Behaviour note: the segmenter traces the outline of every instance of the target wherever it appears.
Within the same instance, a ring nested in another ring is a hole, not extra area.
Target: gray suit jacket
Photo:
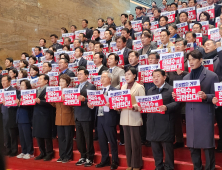
[[[125,76],[125,71],[117,66],[113,69],[115,70],[112,70],[112,77],[113,75],[112,79],[111,86],[115,87],[116,89],[120,89],[120,76]]]
[[[157,45],[156,42],[151,41],[150,47],[149,48],[146,54],[147,54],[148,56],[152,49],[153,50],[157,49]],[[143,48],[138,51],[139,55],[142,55]]]

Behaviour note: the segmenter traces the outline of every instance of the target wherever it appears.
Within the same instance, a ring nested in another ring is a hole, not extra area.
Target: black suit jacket
[[[108,67],[107,67],[103,65],[100,70],[99,69],[98,75],[101,75],[104,70],[108,70]]]
[[[118,112],[112,109],[111,108],[109,112],[104,112],[104,119],[105,117],[104,124],[107,126],[116,126],[118,123]],[[111,86],[110,87],[108,90],[108,91],[112,91],[117,90],[117,89]],[[96,115],[95,113],[96,117],[97,119],[98,112],[98,108],[100,107],[96,107]]]
[[[69,77],[75,77],[75,75],[71,70],[67,69],[64,73],[60,73],[59,77],[60,76],[63,74],[67,74]]]
[[[126,47],[123,53],[124,61],[124,65],[130,64],[129,63],[128,58],[128,54],[131,50],[132,52],[132,50]]]
[[[11,107],[5,106],[2,104],[1,109],[3,117],[4,125],[9,128],[12,128],[17,127],[16,119],[17,111],[17,106],[9,106]],[[18,91],[14,88],[11,86],[6,90],[9,91],[16,90],[16,93],[18,99],[19,92],[20,91]]]
[[[46,92],[46,87],[41,93],[38,98],[40,99],[40,103],[38,104],[37,102],[35,106],[34,105],[33,116],[33,135],[34,137],[45,138],[52,138],[52,126],[54,122],[53,121],[53,108],[50,103],[47,103],[45,98]],[[38,94],[38,93],[39,92],[35,93]]]
[[[103,55],[103,59],[102,64],[105,66],[107,66],[107,60],[106,55],[102,52],[100,53]]]
[[[88,28],[86,28],[86,37],[88,40],[89,41],[90,41],[93,34],[93,30],[92,30]]]
[[[57,64],[54,60],[54,58],[51,62],[51,64]]]
[[[87,99],[83,102],[81,102],[81,106],[75,106],[74,108],[75,120],[78,121],[93,121],[94,119],[94,114],[93,114],[95,110],[94,109],[90,109],[87,104],[88,101],[87,96],[87,90],[96,90],[96,87],[92,84],[87,81],[85,85],[83,87],[80,92],[80,95],[84,96]],[[79,88],[79,85],[78,85],[74,88]]]
[[[87,60],[82,57],[81,58],[79,62],[79,66],[85,66],[83,67],[87,68]]]
[[[14,67],[12,66],[9,68],[4,69],[9,71],[8,72],[12,69],[14,69]]]
[[[209,20],[209,24],[214,25],[215,25],[215,18],[218,17],[220,16],[221,12],[221,6],[217,4],[214,4],[215,9],[214,7],[215,11],[215,16],[216,17],[212,20],[213,19]]]
[[[153,113],[148,113],[147,116],[147,140],[152,141],[158,141],[173,142],[175,138],[174,133],[174,128],[175,114],[174,114],[176,110],[179,106],[179,102],[175,102],[173,98],[172,97],[173,87],[171,86],[167,83],[165,83],[165,84],[159,93],[159,89],[155,86],[149,89],[148,91],[148,95],[162,94],[163,104],[164,105],[167,107],[167,112],[166,110],[165,114]]]
[[[126,47],[130,49],[132,49],[132,39],[129,38],[126,43]]]

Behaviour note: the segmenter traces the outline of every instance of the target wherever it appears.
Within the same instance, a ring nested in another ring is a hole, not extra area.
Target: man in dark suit
[[[124,67],[125,72],[127,68],[131,66],[134,67],[138,72],[139,60],[139,55],[137,51],[130,51],[128,54],[128,58],[129,64],[125,65],[124,66]]]
[[[132,39],[130,37],[130,32],[128,28],[123,28],[121,31],[121,35],[125,37],[127,42],[126,43],[126,47],[130,49],[132,49]]]
[[[66,74],[71,77],[75,77],[75,75],[72,71],[68,69],[68,60],[64,58],[61,58],[59,61],[59,69],[61,72],[59,75],[59,76],[63,74]]]
[[[43,160],[45,161],[50,161],[53,157],[53,151],[52,134],[53,118],[53,107],[49,104],[51,103],[47,103],[45,98],[46,94],[46,87],[48,86],[49,80],[49,76],[43,74],[39,76],[39,80],[38,81],[39,87],[37,91],[36,105],[34,106],[33,117],[33,136],[36,137],[38,144],[40,152],[41,152],[40,155],[35,158],[35,160],[45,159]]]
[[[89,40],[91,40],[91,38],[93,34],[93,30],[92,30],[88,28],[87,29],[88,24],[88,20],[84,19],[82,21],[82,28],[86,30],[86,38]]]
[[[106,45],[107,43],[109,47],[110,45],[110,44],[112,41],[112,37],[114,36],[111,30],[106,30],[104,34],[106,42]]]
[[[96,112],[97,126],[99,139],[99,143],[102,155],[102,158],[100,163],[95,166],[98,168],[106,166],[110,166],[109,150],[108,141],[109,141],[111,147],[112,159],[111,169],[117,169],[119,161],[118,158],[117,136],[117,133],[116,128],[118,116],[118,112],[112,109],[111,110],[106,106],[102,106],[100,107],[96,107]],[[101,76],[101,82],[103,86],[103,92],[104,96],[108,96],[108,91],[118,90],[111,86],[112,76],[112,74],[107,71],[103,71],[102,75]],[[88,107],[92,109],[93,109],[94,106],[88,103]]]
[[[121,50],[121,54],[123,54],[124,61],[124,65],[125,65],[129,64],[128,57],[128,53],[132,50],[126,47],[126,38],[123,36],[119,36],[117,37],[116,38],[116,45],[119,50],[120,52]]]
[[[134,33],[135,33],[134,29],[133,29],[130,21],[127,21],[124,26],[126,27],[124,28],[128,28],[130,33],[130,38],[131,36],[132,40],[135,40],[135,36]]]
[[[99,52],[100,53],[103,55],[103,62],[102,62],[105,67],[107,65],[107,61],[106,56],[103,52],[103,46],[104,48],[103,44],[102,44],[99,42],[95,42],[95,48],[94,46],[95,50],[94,48],[95,53]]]
[[[104,70],[108,70],[108,67],[107,67],[102,64],[103,58],[104,56],[100,53],[95,53],[93,59],[94,63],[96,66],[97,71],[98,75],[101,75]]]
[[[134,20],[142,20],[142,24],[143,23],[146,21],[150,21],[149,18],[149,17],[143,15],[142,7],[141,6],[137,6],[135,9],[136,13],[136,19]]]
[[[193,43],[194,47],[194,49],[200,51],[202,54],[204,59],[206,54],[204,48],[200,47],[196,44],[196,34],[194,32],[188,31],[187,33],[186,31],[185,37],[187,41],[187,43]]]
[[[44,74],[48,74],[46,73],[51,72],[52,68],[52,66],[50,62],[44,62],[42,67],[43,73]]]
[[[210,20],[209,23],[209,24],[214,25],[215,23],[215,18],[220,16],[221,12],[221,6],[217,4],[215,4],[214,3],[214,0],[207,0],[208,6],[209,6],[213,5],[214,4],[214,9],[215,11],[215,15],[214,19]]]
[[[198,22],[197,22],[193,25],[192,30],[194,33],[202,33],[202,25]],[[202,35],[202,44],[200,45],[204,45],[207,40],[208,40],[208,36]]]
[[[152,51],[151,50],[157,49],[157,45],[156,42],[151,41],[152,39],[152,37],[150,33],[146,32],[144,32],[143,34],[142,32],[141,38],[142,36],[141,40],[143,45],[143,48],[138,51],[139,55],[143,55],[145,54],[150,55],[148,54]]]
[[[12,157],[16,156],[18,152],[18,129],[16,121],[16,116],[17,106],[13,106],[7,107],[9,106],[4,106],[5,101],[3,101],[3,105],[1,107],[2,116],[3,120],[4,138],[4,142],[6,149],[6,155],[8,155]],[[17,90],[14,88],[10,85],[11,81],[11,77],[7,75],[4,75],[1,82],[4,89],[4,91],[8,91]],[[18,97],[18,94],[17,95]]]
[[[84,49],[80,47],[76,47],[78,48],[75,48],[75,53],[76,61],[75,59],[74,63],[77,63],[78,66],[85,66],[83,67],[87,68],[87,60],[82,57],[83,53],[84,53]]]
[[[58,36],[55,34],[51,34],[53,35],[50,35],[51,42],[53,43],[52,46],[53,47],[57,50],[60,49],[64,48],[63,47],[63,45],[62,45],[58,43],[57,44]]]
[[[179,107],[179,103],[175,102],[171,95],[173,91],[173,87],[169,85],[169,84],[165,82],[166,78],[166,76],[165,71],[161,70],[162,69],[158,69],[154,71],[153,71],[152,75],[155,86],[150,89],[149,88],[148,95],[152,95],[161,94],[162,96],[163,101],[163,105],[159,106],[159,110],[165,112],[165,114],[153,113],[148,113],[147,116],[147,141],[151,141],[151,145],[154,158],[155,162],[156,169],[160,170],[164,170],[164,167],[169,170],[174,169],[174,150],[173,146],[174,138],[174,120],[175,122],[174,114],[175,110]],[[163,163],[163,149],[165,153],[165,166]]]
[[[13,59],[9,57],[10,58],[6,58],[5,60],[5,64],[6,68],[5,70],[8,70],[8,72],[15,67],[13,67]]]
[[[50,62],[51,64],[55,64],[56,62],[54,60],[54,52],[51,50],[47,50],[45,53],[45,57],[46,61]]]
[[[87,90],[96,90],[96,87],[92,84],[87,81],[89,74],[88,70],[85,67],[81,66],[78,69],[78,74],[77,74],[80,84],[75,87],[80,89],[80,95],[78,98],[81,102],[81,106],[75,106],[74,109],[76,126],[76,130],[77,146],[79,151],[81,155],[81,157],[77,163],[75,164],[78,165],[85,165],[85,167],[92,166],[95,152],[94,150],[93,141],[93,126],[94,114],[93,110],[88,107],[87,104],[88,99],[87,98]]]

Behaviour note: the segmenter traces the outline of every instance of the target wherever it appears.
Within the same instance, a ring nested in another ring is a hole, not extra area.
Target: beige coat
[[[171,46],[176,46],[171,42],[169,42],[166,48],[168,48],[168,53],[171,53]],[[156,49],[163,49],[163,44],[162,44]]]
[[[142,119],[141,114],[140,112],[127,109],[122,109],[120,117],[120,125],[138,126],[141,126],[143,123]],[[130,91],[131,95],[132,104],[136,111],[137,109],[138,111],[138,105],[136,101],[135,96],[145,96],[145,91],[144,86],[141,85],[135,82],[133,86]],[[122,86],[121,90],[123,90],[127,89],[127,84],[126,84]]]

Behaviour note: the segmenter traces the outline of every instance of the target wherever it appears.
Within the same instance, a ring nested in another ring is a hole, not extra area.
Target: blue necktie
[[[110,73],[112,73],[112,69],[110,69]]]

